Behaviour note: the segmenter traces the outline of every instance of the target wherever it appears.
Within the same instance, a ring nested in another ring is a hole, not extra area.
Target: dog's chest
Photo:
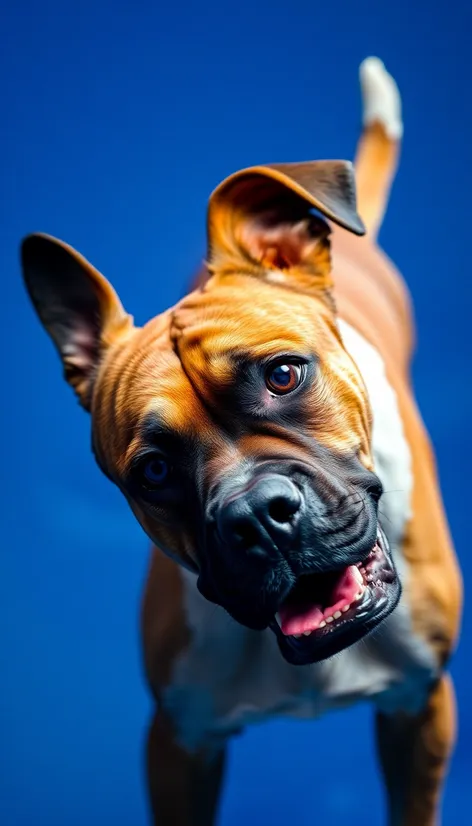
[[[414,711],[421,706],[435,669],[433,657],[427,646],[413,635],[407,603],[404,599],[375,634],[331,659],[315,665],[303,667],[291,666],[282,658],[273,632],[251,632],[233,621],[223,610],[206,602],[197,591],[195,575],[183,571],[185,586],[187,619],[193,633],[190,646],[175,664],[171,683],[164,694],[163,701],[174,721],[181,742],[188,748],[196,748],[210,736],[226,736],[248,723],[261,721],[275,715],[311,718],[358,701],[372,699],[384,712],[399,709]],[[394,552],[399,575],[405,580],[409,576],[400,552],[405,523],[409,517],[412,482],[409,453],[394,393],[386,377],[383,363],[377,352],[353,329],[341,322],[341,330],[345,344],[363,375],[374,413],[373,448],[377,470],[384,486],[380,520]]]

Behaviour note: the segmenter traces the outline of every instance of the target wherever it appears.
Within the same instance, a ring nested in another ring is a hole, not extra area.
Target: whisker
[[[379,507],[378,512],[382,517],[383,518],[391,524],[393,524],[391,518],[383,511],[382,511]]]
[[[356,497],[361,502],[365,505],[364,497],[360,491],[354,491],[342,497],[341,501],[336,504],[333,508],[326,510],[324,515],[327,517],[330,517],[334,515],[342,508],[347,505],[350,498]]]

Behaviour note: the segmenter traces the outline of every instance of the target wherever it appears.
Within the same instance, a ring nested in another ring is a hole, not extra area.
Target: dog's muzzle
[[[253,630],[273,629],[285,659],[294,664],[308,664],[330,657],[359,640],[376,627],[395,607],[400,597],[401,588],[387,540],[378,523],[377,506],[381,488],[373,474],[364,471],[356,477],[356,485],[349,494],[342,495],[340,484],[336,503],[323,503],[306,474],[294,472],[289,475],[273,472],[260,473],[235,490],[224,494],[214,506],[206,551],[203,555],[198,583],[200,591],[206,598],[223,606],[234,619]]]

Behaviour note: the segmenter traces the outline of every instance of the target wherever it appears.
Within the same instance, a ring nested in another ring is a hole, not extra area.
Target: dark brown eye
[[[144,483],[146,487],[153,488],[161,487],[167,481],[170,471],[169,465],[165,459],[158,455],[150,458],[145,464],[143,470]]]
[[[296,389],[301,383],[303,376],[303,366],[299,364],[284,363],[280,363],[275,366],[270,367],[266,374],[266,384],[269,390],[274,394],[281,395],[289,393]]]

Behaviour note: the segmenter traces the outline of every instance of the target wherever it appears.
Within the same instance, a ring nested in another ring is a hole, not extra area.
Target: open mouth
[[[342,570],[302,575],[282,604],[271,627],[276,634],[283,656],[293,664],[305,664],[317,662],[332,656],[360,639],[375,628],[395,607],[400,597],[401,589],[394,567],[385,535],[379,527],[375,545],[365,559]]]

